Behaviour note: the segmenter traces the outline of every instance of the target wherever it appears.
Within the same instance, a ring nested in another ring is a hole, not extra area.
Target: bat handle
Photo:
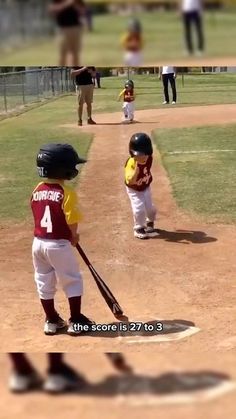
[[[76,249],[77,249],[80,255],[84,261],[88,266],[91,265],[90,262],[84,252],[79,243],[76,244]]]

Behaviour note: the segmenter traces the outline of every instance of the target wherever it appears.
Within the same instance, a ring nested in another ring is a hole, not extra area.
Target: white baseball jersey
[[[162,74],[168,74],[175,73],[174,67],[172,66],[163,66],[162,70]]]
[[[201,0],[182,0],[182,2],[181,7],[183,12],[187,12],[200,11],[202,7]]]

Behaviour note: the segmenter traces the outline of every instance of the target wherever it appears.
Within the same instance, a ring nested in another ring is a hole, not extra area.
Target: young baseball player
[[[60,329],[65,328],[67,325],[54,308],[54,299],[58,282],[61,286],[68,300],[70,311],[70,317],[67,332],[71,335],[77,335],[81,333],[81,325],[91,325],[95,323],[81,313],[81,300],[83,292],[83,284],[77,261],[73,248],[79,240],[78,223],[81,219],[81,214],[78,208],[77,196],[75,191],[64,182],[75,178],[78,174],[77,165],[85,163],[84,159],[80,158],[74,148],[68,144],[56,144],[52,143],[41,147],[37,156],[37,167],[39,176],[45,179],[36,186],[31,197],[31,207],[33,214],[35,227],[32,249],[33,262],[35,273],[35,280],[40,300],[46,316],[44,331],[45,335],[54,335]]]
[[[40,375],[25,353],[9,353],[12,369],[9,380],[9,390],[15,393],[21,393],[40,388],[49,393],[59,393],[75,389],[79,389],[81,385],[86,384],[86,379],[73,368],[64,361],[64,354],[60,353],[47,353],[48,363],[47,373],[45,378]],[[123,354],[113,352],[115,353],[106,353],[106,355],[115,369],[124,374],[132,374],[133,371],[131,366],[127,362]]]
[[[143,61],[142,53],[143,47],[143,41],[142,28],[141,24],[139,20],[133,17],[129,22],[126,33],[122,36],[121,43],[124,50],[124,65],[132,67],[140,66]]]
[[[152,201],[150,185],[152,181],[151,167],[153,160],[152,156],[153,152],[152,143],[150,137],[144,133],[136,133],[131,138],[129,144],[129,150],[130,156],[126,162],[125,167],[125,180],[126,188],[131,204],[134,221],[134,237],[141,239],[145,239],[158,236],[154,227],[154,222],[156,218],[156,209]]]
[[[134,88],[134,84],[132,80],[128,80],[125,84],[125,88],[120,92],[118,99],[119,101],[122,97],[123,99],[123,103],[122,110],[123,108],[124,117],[123,122],[128,123],[133,122],[134,118],[134,103],[135,97]]]

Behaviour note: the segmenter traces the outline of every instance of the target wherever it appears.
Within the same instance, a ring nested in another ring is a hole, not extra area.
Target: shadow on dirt
[[[158,236],[151,239],[162,239],[169,242],[172,242],[184,244],[199,244],[216,242],[217,238],[209,236],[204,232],[200,231],[182,230],[170,231],[159,229],[154,230],[158,233]]]
[[[100,382],[93,383],[88,381],[85,376],[78,374],[79,378],[78,387],[68,393],[86,396],[107,397],[114,397],[123,396],[121,402],[125,402],[129,397],[136,396],[139,404],[143,400],[138,398],[144,396],[144,404],[145,402],[145,397],[152,396],[152,397],[175,396],[187,397],[191,395],[192,397],[200,391],[205,391],[206,396],[210,390],[219,388],[222,384],[231,382],[231,377],[224,373],[206,370],[195,372],[173,372],[167,373],[157,376],[153,376],[137,373],[133,371],[127,374],[118,375],[114,374],[108,376]],[[40,391],[40,388],[34,391]]]
[[[94,337],[107,338],[130,337],[151,337],[159,335],[179,334],[187,331],[191,327],[195,327],[195,323],[185,320],[176,319],[174,320],[152,320],[145,322],[140,321],[116,322],[105,324],[96,324],[93,331],[86,332],[86,336]],[[59,334],[67,334],[66,329],[58,331]],[[83,332],[79,335],[74,337],[85,335]]]

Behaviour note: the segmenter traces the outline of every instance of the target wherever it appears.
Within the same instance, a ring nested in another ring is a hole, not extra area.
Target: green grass
[[[167,59],[169,60],[182,59],[184,46],[183,41],[183,31],[182,22],[176,12],[168,12],[155,11],[151,12],[143,12],[137,16],[141,19],[143,25],[145,42],[144,59],[145,63],[162,62]],[[118,65],[123,64],[123,52],[119,44],[121,35],[126,28],[129,17],[121,16],[116,14],[110,15],[103,15],[95,16],[94,21],[94,33],[85,33],[82,60],[87,65],[105,66]],[[235,56],[235,43],[236,35],[235,12],[206,12],[204,17],[205,23],[206,51],[206,57],[220,57]],[[36,42],[23,48],[17,48],[5,53],[1,52],[1,65],[11,66],[12,65],[54,65],[58,62],[57,47],[54,39],[47,39]]]
[[[181,74],[179,74],[176,81],[178,94],[178,102],[177,106],[185,106],[228,103],[236,103],[236,73],[214,73],[208,75],[204,74],[196,75],[184,75],[184,86]],[[163,95],[163,91],[162,82],[158,79],[157,75],[130,75],[134,81],[137,97],[135,105],[136,109],[158,108],[162,107]],[[122,89],[127,76],[117,77],[105,77],[101,79],[102,89],[95,89],[94,108],[95,113],[102,112],[112,112],[121,110],[121,103],[117,102],[117,98],[119,93]],[[22,111],[22,107],[17,108],[22,105],[22,98],[12,96],[8,102],[8,106],[17,111]],[[66,107],[69,107],[75,111],[70,115],[75,116],[75,112],[76,97],[69,95],[63,99]],[[32,106],[37,106],[37,103],[30,104],[31,100],[35,101],[35,95],[31,98],[27,97],[28,102],[26,110]],[[0,119],[5,117],[3,106],[0,101]]]
[[[160,129],[154,133],[155,137],[155,141],[161,155],[163,163],[169,175],[174,197],[181,208],[189,212],[199,215],[204,218],[209,222],[236,223],[236,200],[235,177],[236,155],[235,137],[236,125],[227,125],[214,127],[209,126],[179,129]],[[185,154],[180,152],[186,152],[188,151],[208,151],[208,153]],[[167,154],[178,151],[181,154]],[[223,150],[235,150],[230,152],[224,152]],[[214,150],[222,150],[218,153]]]
[[[234,174],[236,159],[236,152],[228,153],[184,154],[172,155],[167,152],[179,151],[227,149],[235,149],[235,126],[174,129],[158,129],[156,141],[172,183],[174,195],[180,207],[198,214],[206,216],[211,220],[226,222],[236,222],[236,194],[234,186]],[[86,156],[91,140],[91,136],[83,134],[73,129],[61,128],[60,125],[75,123],[77,119],[76,107],[77,99],[75,95],[68,95],[34,108],[16,117],[10,117],[0,122],[0,144],[1,148],[0,163],[0,183],[2,196],[7,197],[1,202],[0,213],[1,219],[8,220],[25,220],[30,214],[28,203],[31,191],[38,179],[35,168],[35,156],[39,146],[43,143],[51,141],[67,141],[74,145],[82,156]],[[187,75],[183,87],[181,77],[177,79],[180,104],[175,106],[185,106],[236,102],[236,74],[214,74],[210,75]],[[96,113],[117,111],[121,113],[122,104],[116,101],[118,93],[122,88],[126,76],[101,79],[103,88],[95,90],[94,107],[94,116],[96,120]],[[150,75],[140,76],[133,76],[137,92],[136,109],[160,108],[162,100],[162,85],[156,76]]]
[[[178,106],[185,106],[228,103],[236,103],[236,74],[218,73],[208,75],[184,75],[184,86],[182,83],[182,77],[180,74],[177,78]],[[130,75],[134,81],[135,85],[135,91],[137,95],[135,103],[135,109],[141,109],[158,108],[162,107],[163,95],[163,89],[162,82],[158,79],[157,75],[138,75],[134,76]],[[95,93],[94,108],[96,112],[109,112],[121,110],[121,104],[116,101],[118,94],[122,89],[127,76],[121,77],[111,77],[102,79],[102,89],[96,89]]]
[[[68,122],[69,119],[73,120],[76,116],[73,112],[73,108],[66,108],[64,98],[49,103],[18,116],[3,120],[0,124],[0,146],[1,150],[0,161],[0,185],[2,198],[0,212],[1,220],[17,220],[15,221],[25,220],[30,217],[29,200],[32,189],[39,180],[36,172],[35,157],[40,145],[49,142],[68,142],[74,146],[81,156],[86,156],[91,142],[92,136],[87,134],[82,134],[73,130],[69,133],[67,129],[62,128],[58,125]]]

